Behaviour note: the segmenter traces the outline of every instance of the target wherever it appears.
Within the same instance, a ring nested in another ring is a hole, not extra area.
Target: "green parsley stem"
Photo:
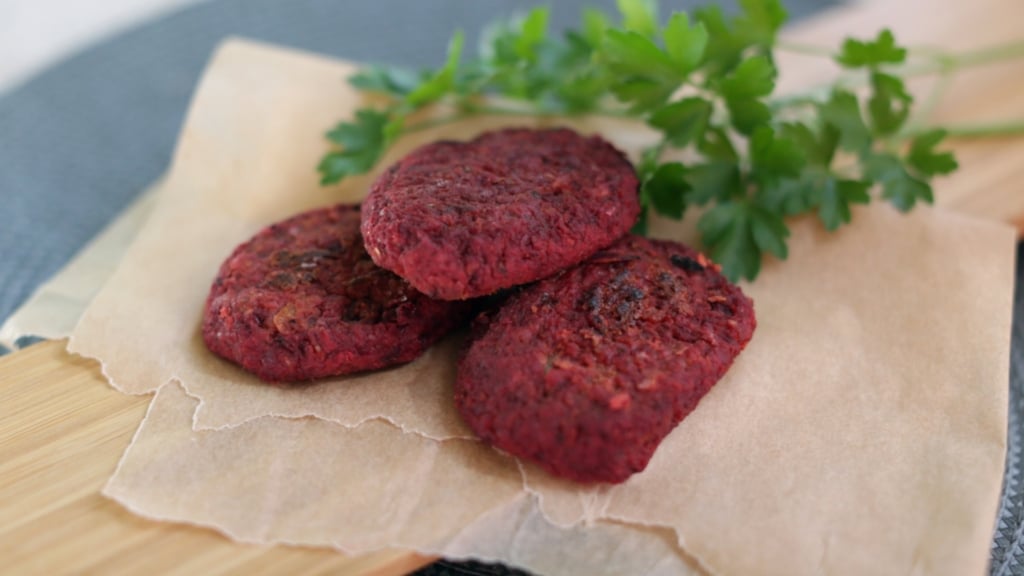
[[[661,158],[664,154],[670,144],[667,138],[662,138],[654,147],[651,152],[651,155],[654,160],[660,162]]]
[[[964,138],[972,138],[1006,136],[1015,136],[1024,135],[1024,119],[1015,121],[983,124],[941,125],[938,127],[946,131],[949,137]],[[907,137],[911,137],[919,133],[924,131],[924,129],[919,129],[909,133]],[[933,129],[936,127],[932,126],[927,129]]]
[[[426,120],[413,124],[402,127],[402,134],[406,134],[413,133],[444,125],[453,123],[470,116],[469,114],[461,113],[456,113]]]
[[[959,54],[953,54],[947,55],[951,60],[952,65],[955,69],[992,63],[1022,57],[1024,57],[1024,40],[1017,40],[1013,42]]]
[[[457,122],[471,117],[482,116],[557,117],[565,116],[563,112],[545,112],[536,110],[509,108],[494,106],[480,106],[472,105],[464,108],[458,112],[425,120],[406,126],[401,130],[403,134],[413,133],[432,128]],[[585,115],[619,118],[635,118],[627,110],[601,109],[591,110]]]
[[[927,98],[916,113],[911,123],[911,130],[926,124],[939,104],[952,83],[954,76],[952,72],[948,70],[941,73],[928,95]]]
[[[836,54],[835,49],[816,45],[788,41],[781,39],[777,39],[775,46],[777,49],[787,51],[792,53],[813,56],[826,57],[830,59],[834,58]]]
[[[775,111],[785,109],[816,105],[827,99],[829,91],[828,87],[821,87],[810,90],[769,99],[768,104]]]
[[[553,113],[548,113],[534,109],[521,109],[492,106],[481,106],[473,105],[464,107],[463,112],[465,116],[478,116],[482,115],[501,116],[553,116]]]
[[[897,72],[904,78],[937,75],[947,77],[959,70],[991,64],[1024,57],[1024,39],[1012,42],[959,54],[927,49],[927,58],[931,61],[921,64],[907,66]],[[829,83],[817,86],[805,91],[797,92],[770,99],[769,105],[775,110],[814,105],[824,100],[835,84]],[[780,40],[777,46],[781,49],[808,54],[835,56],[822,47],[810,45],[787,43]],[[858,75],[848,80],[845,84],[851,88],[856,88],[869,82],[867,75]],[[936,90],[936,102],[925,108],[933,108],[947,86],[942,86]],[[945,84],[946,80],[940,79],[940,85]],[[921,50],[919,47],[911,50]]]
[[[908,50],[910,55],[927,59],[929,62],[905,67],[901,73],[905,77],[936,74],[945,71],[951,71],[1024,57],[1024,39],[961,53],[950,52],[929,47],[913,47]],[[822,46],[787,41],[780,39],[775,46],[779,49],[794,53],[823,57],[834,59],[836,53],[834,49]]]

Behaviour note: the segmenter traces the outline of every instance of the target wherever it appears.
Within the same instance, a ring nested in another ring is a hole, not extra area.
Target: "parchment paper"
[[[426,409],[419,397],[425,393],[424,382],[438,384],[449,380],[422,373],[450,368],[452,346],[441,346],[413,364],[367,377],[341,378],[298,387],[269,386],[207,352],[198,331],[202,305],[220,263],[238,243],[268,224],[305,209],[364,197],[370,177],[352,179],[339,188],[321,188],[313,168],[325,149],[323,130],[361,104],[344,82],[353,67],[314,56],[242,42],[229,42],[219,51],[196,93],[163,194],[154,214],[125,257],[123,263],[84,314],[71,339],[68,350],[101,360],[106,375],[117,389],[133,394],[150,392],[174,378],[202,402],[193,425],[199,429],[229,427],[268,414],[293,417],[311,415],[352,426],[374,417],[383,417],[402,428],[434,438],[468,437],[468,432],[451,412]],[[507,118],[446,127],[403,140],[393,157],[434,138],[464,136],[466,132],[528,121]]]
[[[979,574],[988,556],[1004,458],[1010,292],[1013,270],[1012,238],[1004,230],[958,216],[925,210],[908,217],[886,209],[858,210],[855,225],[830,238],[812,221],[795,225],[789,262],[769,264],[756,283],[744,287],[755,301],[759,324],[753,341],[720,384],[660,447],[646,472],[617,487],[585,490],[527,467],[527,486],[541,498],[543,511],[560,526],[598,517],[674,527],[686,548],[714,572],[734,574],[772,573],[781,574]]]
[[[544,511],[559,524],[607,518],[674,528],[682,546],[715,574],[979,573],[985,565],[1003,463],[1014,236],[1010,229],[924,209],[907,220],[882,206],[857,213],[856,224],[837,236],[826,236],[812,220],[796,225],[791,260],[780,267],[770,264],[752,288],[761,327],[737,364],[688,420],[666,441],[647,470],[619,488],[594,491],[564,486],[526,471],[530,489],[543,496]],[[417,382],[417,400],[381,406],[369,398],[403,392],[393,371],[371,375],[365,386],[328,383],[316,402],[281,402],[281,397],[310,395],[310,387],[288,390],[259,385],[204,353],[195,336],[203,297],[219,262],[235,244],[266,223],[305,208],[360,194],[365,180],[329,194],[317,188],[309,169],[323,149],[308,137],[353,108],[340,83],[343,67],[320,59],[243,44],[230,44],[221,51],[199,90],[165,194],[154,217],[76,329],[73,349],[103,360],[107,371],[123,389],[142,393],[175,377],[204,402],[195,414],[197,428],[235,426],[266,414],[315,415],[351,426],[377,416],[433,438],[458,437],[445,384],[425,377]],[[156,504],[201,471],[150,476],[132,485],[137,502]],[[201,461],[240,461],[276,448],[272,434],[260,441],[220,444],[218,455]],[[135,449],[125,458],[163,459],[187,470],[194,460],[163,449],[155,456]],[[643,133],[601,129],[622,147],[634,150]],[[238,506],[275,506],[234,490],[228,499]],[[659,235],[677,237],[693,231],[684,225],[658,222]],[[387,492],[418,477],[400,475],[388,483],[379,478],[371,487]],[[485,122],[452,127],[447,135],[468,136],[484,127]],[[184,502],[181,515],[202,518],[207,504]],[[300,488],[282,484],[277,498],[286,503]],[[272,534],[280,526],[270,514],[258,528]],[[223,406],[217,421],[203,414],[215,404]],[[425,363],[450,361],[440,354]]]
[[[470,557],[518,565],[543,574],[672,575],[699,574],[675,545],[670,531],[631,528],[603,521],[588,528],[559,529],[545,520],[522,487],[515,462],[471,440],[433,441],[375,420],[351,429],[318,419],[260,418],[228,430],[194,431],[189,424],[197,403],[174,384],[159,389],[145,420],[104,493],[142,516],[213,527],[242,542],[326,546],[354,554],[389,547],[400,547],[453,558]]]

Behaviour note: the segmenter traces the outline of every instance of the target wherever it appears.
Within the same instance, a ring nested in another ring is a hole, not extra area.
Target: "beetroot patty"
[[[598,136],[584,137],[568,129],[537,130],[515,129],[487,133],[469,142],[439,141],[419,148],[394,165],[375,182],[365,202],[362,227],[366,245],[375,262],[408,280],[416,289],[439,299],[454,300],[490,294],[504,288],[538,280],[579,262],[628,232],[639,213],[636,174],[624,155]]]
[[[376,266],[364,249],[359,229],[360,207],[343,205],[303,213],[268,227],[237,248],[222,265],[207,300],[202,331],[208,349],[268,381],[297,381],[380,368],[411,361],[466,317],[467,305],[430,299],[393,274]]]
[[[749,340],[756,324],[751,301],[698,252],[677,243],[627,236],[577,267],[528,287],[510,298],[501,308],[476,320],[468,349],[459,362],[454,402],[467,424],[482,439],[518,457],[535,461],[553,474],[583,482],[619,482],[644,469],[661,440],[695,407],[700,399],[725,372]]]

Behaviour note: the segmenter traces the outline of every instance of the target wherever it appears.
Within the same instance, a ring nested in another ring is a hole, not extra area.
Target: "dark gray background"
[[[165,171],[192,90],[215,45],[227,35],[240,35],[357,60],[432,67],[442,60],[448,38],[455,26],[467,30],[471,47],[482,24],[496,16],[520,10],[536,3],[522,0],[214,0],[176,13],[103,42],[77,54],[0,97],[0,251],[0,321],[8,316],[39,284],[56,271],[136,195]],[[1020,368],[1024,362],[1024,303],[1018,266],[1007,485],[993,547],[992,574],[1022,574],[1022,547],[1024,478],[1020,475],[1022,377]],[[581,5],[613,6],[613,0],[559,0],[553,4],[552,26],[557,29],[573,22]],[[787,0],[794,18],[840,2],[835,0]],[[496,573],[480,565],[431,566],[424,574]],[[662,1],[665,8],[686,8],[698,3]]]

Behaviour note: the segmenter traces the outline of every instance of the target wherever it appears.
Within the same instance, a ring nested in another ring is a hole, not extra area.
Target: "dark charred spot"
[[[670,260],[673,265],[689,273],[704,272],[705,267],[695,260],[688,257],[674,254],[670,256]]]
[[[735,313],[732,307],[725,302],[712,302],[710,306],[712,310],[723,314],[728,317],[733,317]]]
[[[608,251],[601,251],[592,256],[587,262],[588,264],[607,265],[622,263],[639,260],[641,256],[616,254]]]
[[[600,332],[604,331],[606,322],[605,316],[603,290],[601,286],[595,286],[589,293],[583,307],[587,310],[589,323],[592,328]]]
[[[270,276],[267,281],[268,286],[275,289],[286,289],[294,286],[299,282],[295,275],[288,272],[279,272]]]
[[[346,322],[355,322],[372,323],[377,322],[381,319],[383,311],[383,306],[377,302],[366,300],[353,300],[348,302],[344,309],[342,317]]]
[[[588,292],[581,307],[587,312],[590,326],[599,332],[603,333],[608,329],[617,326],[631,326],[636,323],[642,312],[642,302],[647,295],[644,289],[632,283],[633,276],[629,270],[624,270],[606,284],[596,286]]]

